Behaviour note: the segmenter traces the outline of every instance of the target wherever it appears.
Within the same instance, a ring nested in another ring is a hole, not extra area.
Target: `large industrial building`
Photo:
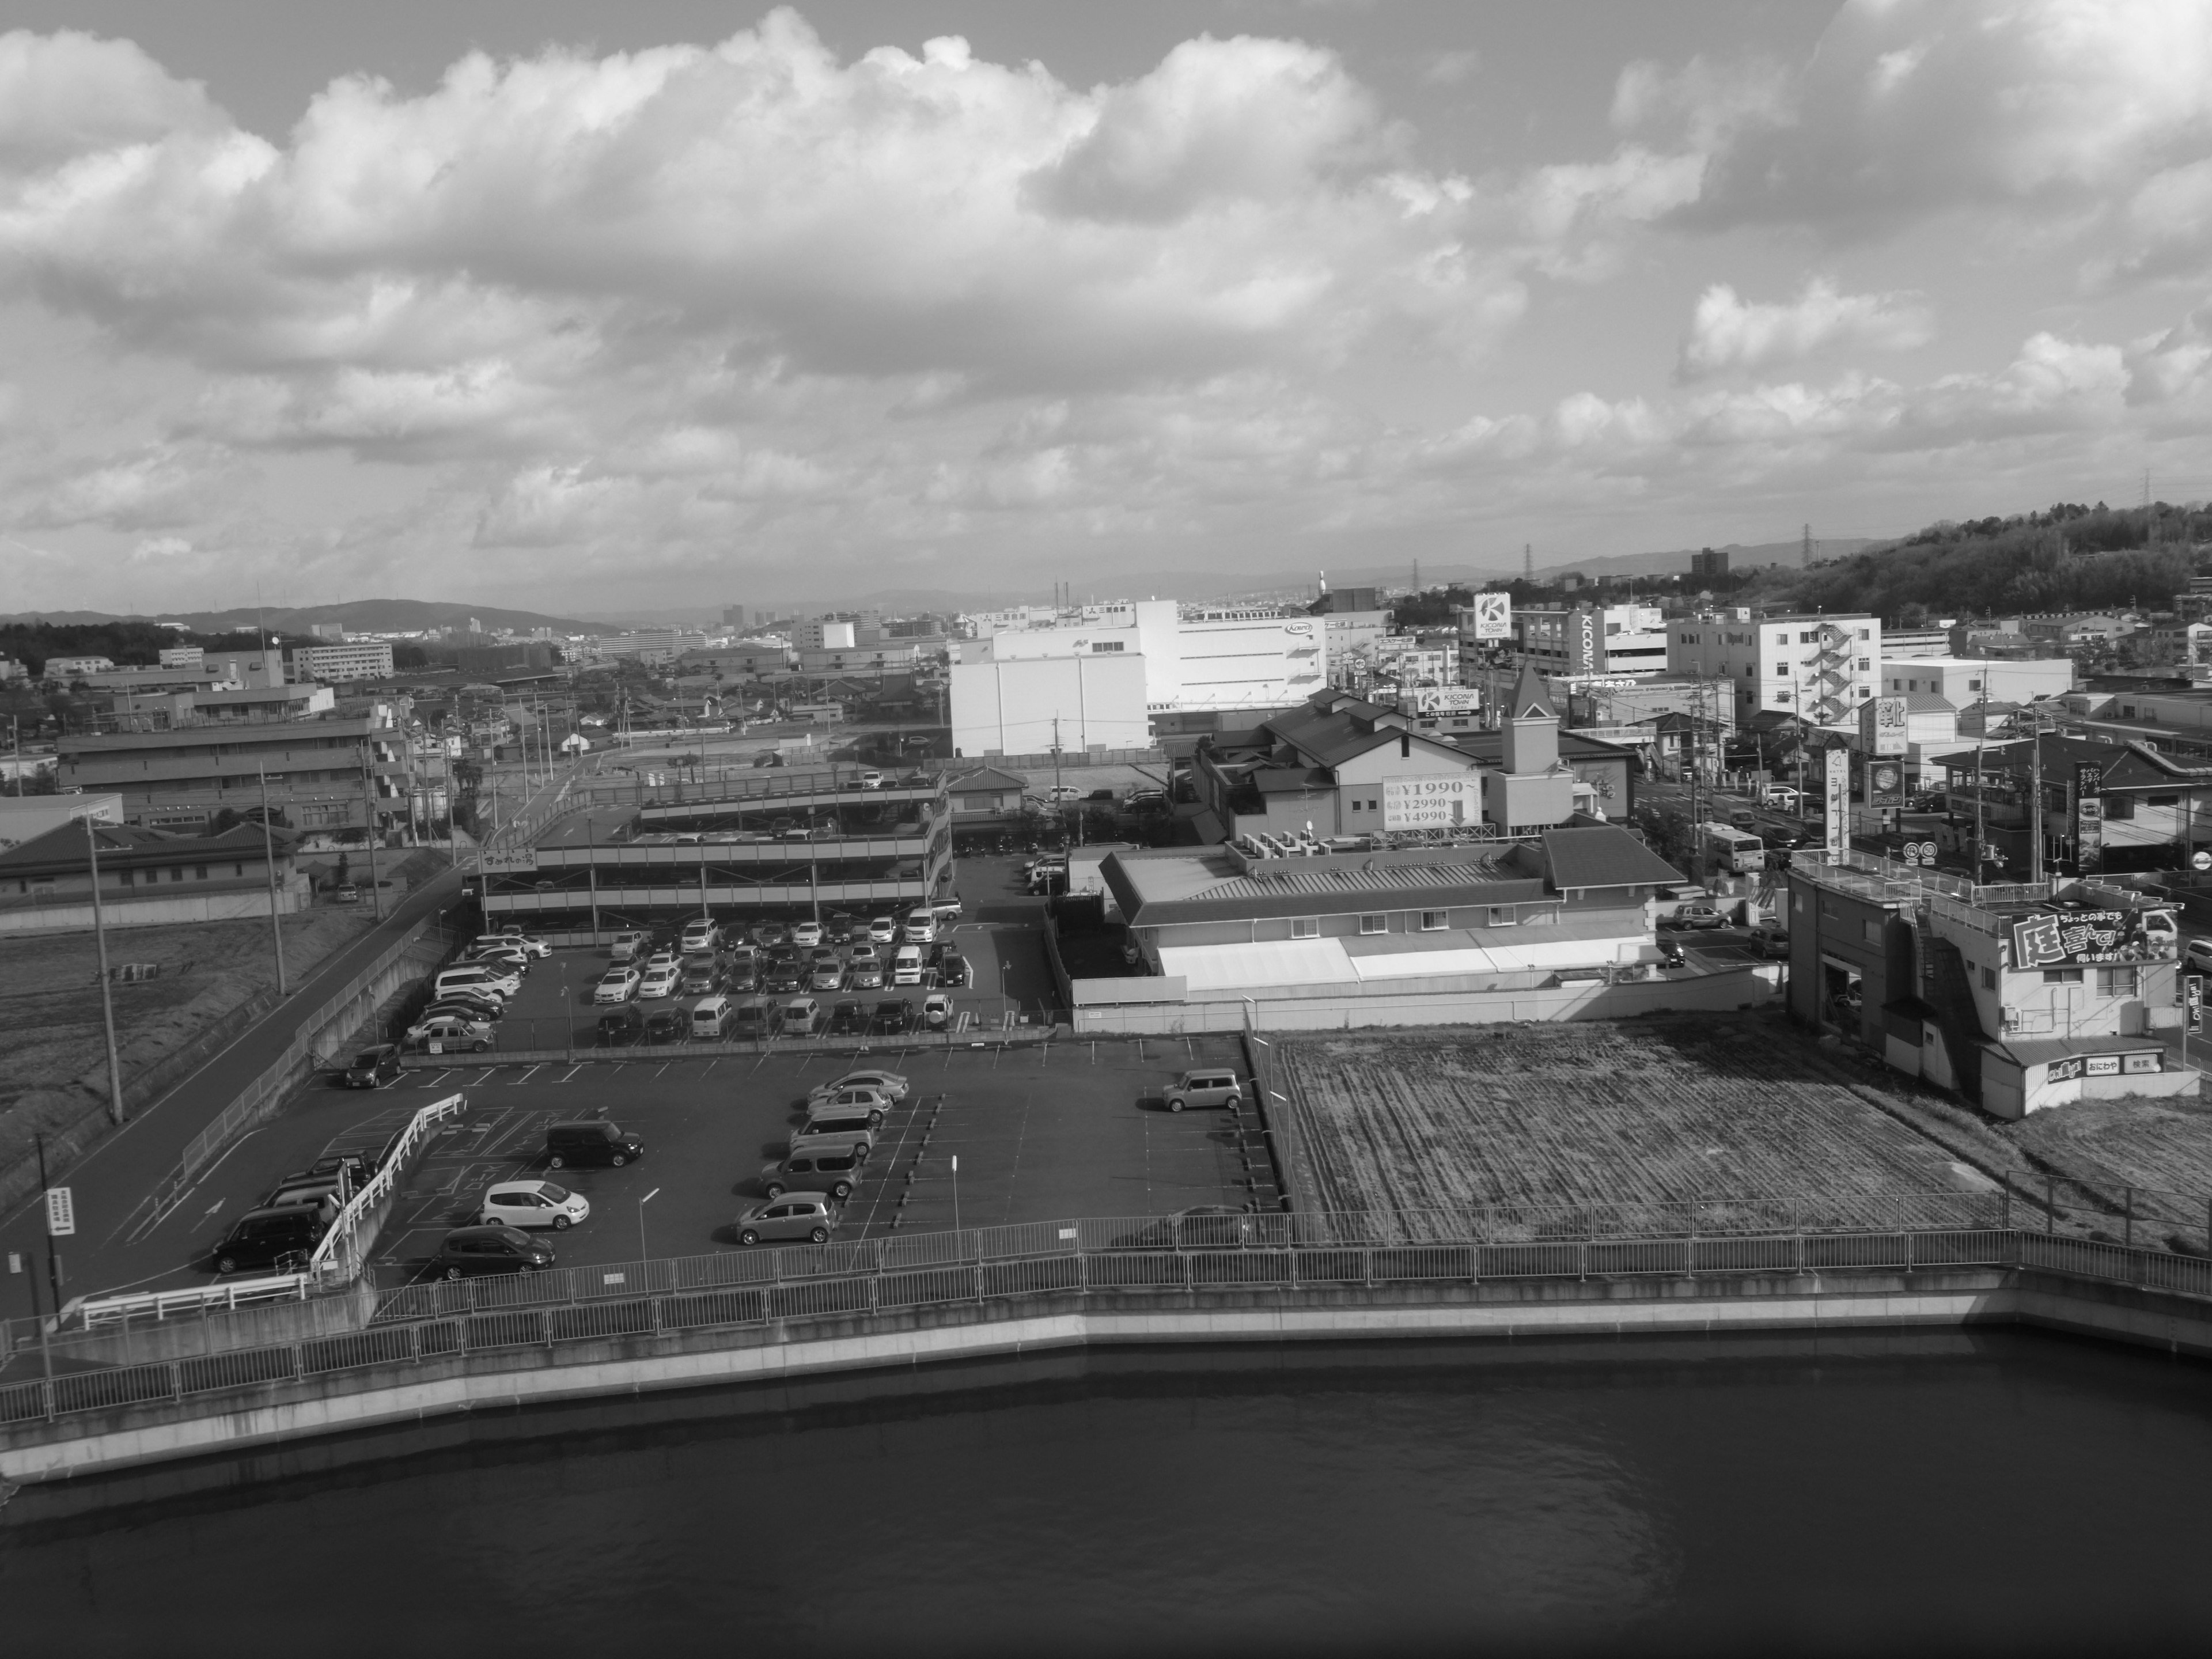
[[[1170,600],[1097,605],[1004,627],[990,617],[970,618],[977,635],[957,642],[951,677],[951,714],[956,756],[1042,753],[1057,743],[1066,749],[1146,747],[1154,716],[1203,711],[1269,710],[1297,703],[1326,682],[1325,622],[1299,611],[1184,609]]]

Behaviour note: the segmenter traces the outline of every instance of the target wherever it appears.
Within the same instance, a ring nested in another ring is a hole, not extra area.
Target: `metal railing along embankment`
[[[1038,1298],[1074,1299],[1094,1309],[1183,1308],[1196,1296],[1231,1292],[1242,1297],[1385,1291],[1393,1304],[1422,1285],[1440,1292],[1487,1282],[2031,1267],[2075,1277],[2212,1299],[2212,1261],[1988,1225],[1961,1206],[1953,1224],[1893,1231],[1680,1233],[1666,1237],[1446,1237],[1382,1216],[1319,1217],[1256,1213],[1091,1219],[777,1249],[400,1286],[383,1295],[367,1329],[287,1343],[32,1379],[0,1388],[0,1425],[30,1425],[132,1405],[205,1400],[273,1385],[586,1341],[779,1328],[782,1341],[805,1341],[806,1322],[841,1322],[970,1306],[1015,1317]]]

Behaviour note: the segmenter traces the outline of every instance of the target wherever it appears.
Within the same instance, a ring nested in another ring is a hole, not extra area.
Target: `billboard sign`
[[[499,853],[487,852],[481,854],[482,869],[487,873],[508,873],[535,872],[538,867],[537,850],[533,848],[520,851]]]
[[[1574,613],[1571,623],[1572,632],[1570,667],[1574,673],[1590,673],[1597,671],[1600,661],[1600,651],[1597,613],[1583,607]]]
[[[2010,925],[2012,966],[2014,969],[2048,969],[2089,964],[2171,962],[2179,957],[2179,936],[2172,911],[2086,910],[2035,915],[2017,920]]]
[[[1876,757],[1902,757],[1908,752],[1907,702],[1903,696],[1876,696],[1859,707],[1862,744],[1866,753]]]
[[[2184,980],[2185,1006],[2186,1012],[2186,1030],[2189,1035],[2201,1035],[2203,1029],[2203,991],[2204,975],[2190,974]]]
[[[72,1237],[76,1231],[72,1188],[66,1187],[47,1188],[44,1194],[48,1233],[51,1237]]]
[[[1400,694],[1401,701],[1420,714],[1470,713],[1480,707],[1480,690],[1475,688],[1433,686],[1404,688]]]
[[[1387,831],[1458,828],[1480,819],[1480,781],[1477,773],[1459,773],[1385,780],[1382,785],[1383,827]]]
[[[2073,833],[2075,844],[2077,869],[2084,874],[2101,870],[2103,818],[2101,795],[2101,766],[2094,762],[2079,763],[2075,767]]]
[[[1901,808],[1904,803],[1904,787],[1905,769],[1902,763],[1894,759],[1872,758],[1866,762],[1867,805],[1877,808]]]
[[[1825,849],[1828,864],[1841,864],[1848,845],[1850,771],[1850,751],[1837,747],[1826,752],[1825,793]]]
[[[1473,611],[1474,637],[1480,641],[1499,641],[1510,638],[1511,634],[1511,607],[1510,593],[1483,592],[1474,595]]]

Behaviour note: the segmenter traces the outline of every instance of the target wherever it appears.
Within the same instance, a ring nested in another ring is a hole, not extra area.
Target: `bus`
[[[1765,850],[1759,836],[1722,823],[1710,821],[1699,827],[1700,849],[1710,870],[1741,874],[1756,873],[1765,868]]]

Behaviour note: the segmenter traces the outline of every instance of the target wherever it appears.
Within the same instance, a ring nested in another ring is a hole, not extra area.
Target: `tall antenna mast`
[[[1532,544],[1524,543],[1524,581],[1533,581],[1533,554]]]
[[[1813,543],[1808,522],[1802,526],[1801,553],[1801,568],[1808,568],[1813,560]]]

